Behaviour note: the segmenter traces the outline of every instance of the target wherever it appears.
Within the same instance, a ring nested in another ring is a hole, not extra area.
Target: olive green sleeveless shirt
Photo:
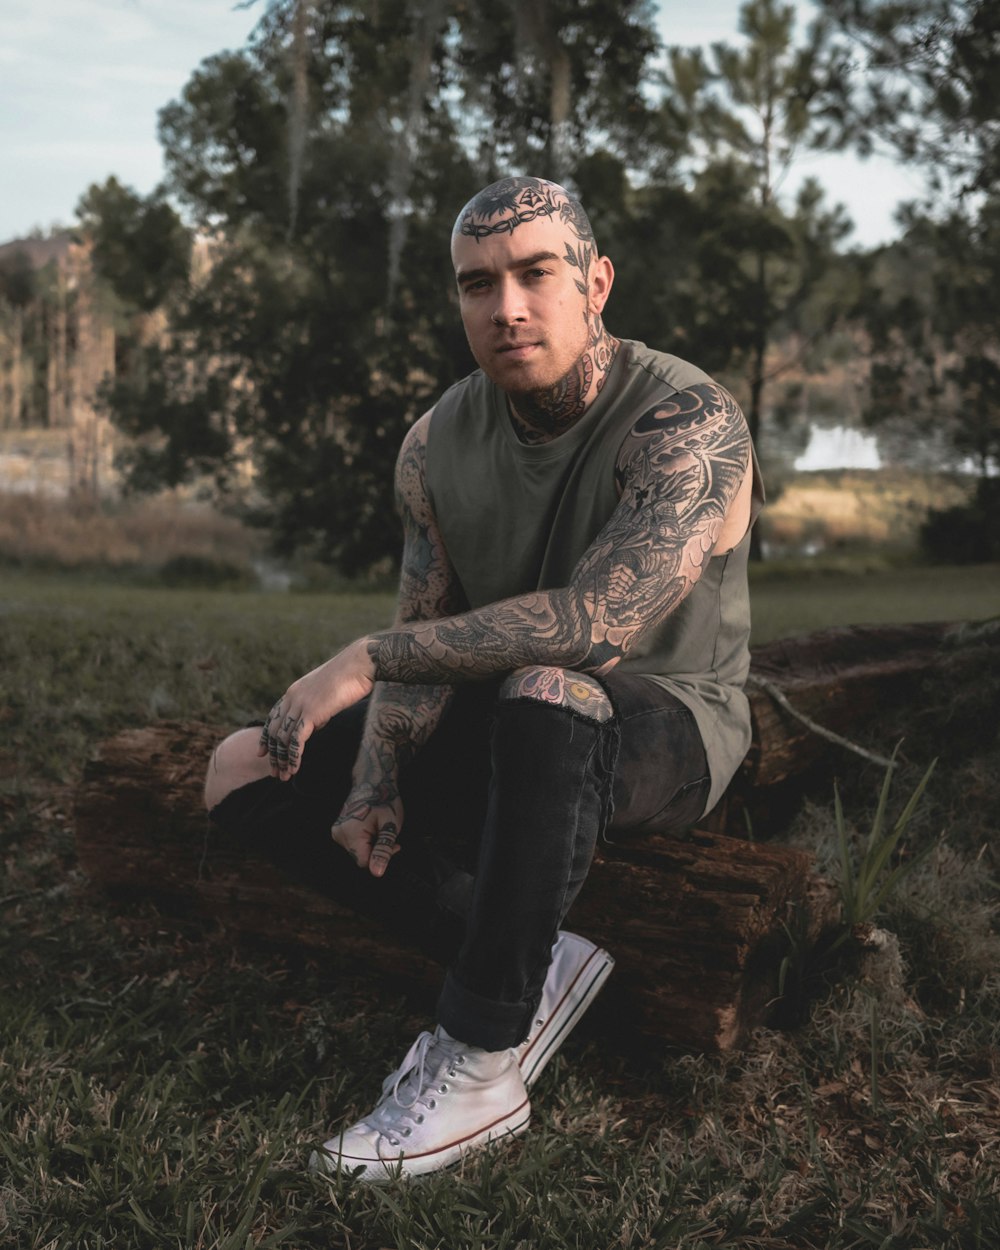
[[[562,587],[619,502],[614,472],[621,444],[641,415],[677,391],[712,379],[689,363],[625,339],[601,392],[573,428],[547,444],[528,446],[519,441],[511,424],[505,393],[478,370],[445,392],[433,411],[427,446],[427,490],[450,558],[471,608],[532,591]],[[712,781],[706,811],[716,804],[751,743],[749,705],[743,690],[749,666],[748,532],[734,549],[713,557],[693,589],[658,629],[637,642],[617,670],[645,675],[674,694],[693,713],[705,747]],[[755,455],[751,525],[764,500]]]

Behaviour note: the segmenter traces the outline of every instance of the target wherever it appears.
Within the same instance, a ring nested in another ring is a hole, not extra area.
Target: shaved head
[[[452,234],[451,250],[463,322],[473,355],[487,376],[506,393],[517,436],[525,442],[544,442],[570,428],[602,388],[619,344],[605,330],[601,315],[613,281],[614,268],[607,257],[599,256],[591,223],[577,198],[561,185],[544,179],[525,176],[504,178],[479,191],[459,212]]]
[[[525,176],[504,178],[481,190],[464,206],[455,222],[452,238],[469,237],[478,242],[491,236],[512,234],[520,225],[544,218],[566,225],[577,238],[593,244],[594,236],[590,222],[579,200],[562,186],[547,180]]]

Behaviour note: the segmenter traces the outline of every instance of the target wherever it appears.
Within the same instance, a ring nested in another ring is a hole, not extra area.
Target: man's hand
[[[398,794],[374,793],[366,787],[353,790],[331,830],[332,839],[347,850],[360,868],[367,868],[374,877],[383,876],[393,855],[398,851],[397,838],[402,827],[403,809]]]
[[[365,639],[360,639],[326,662],[293,683],[272,708],[262,730],[258,750],[258,756],[270,756],[271,775],[286,781],[298,771],[305,743],[315,730],[321,728],[335,715],[370,694],[374,683],[374,672]]]

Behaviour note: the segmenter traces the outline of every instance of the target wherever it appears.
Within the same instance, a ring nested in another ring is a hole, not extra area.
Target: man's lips
[[[520,341],[512,343],[502,343],[496,349],[497,354],[513,359],[523,359],[530,355],[535,349],[539,347],[540,343],[532,341]]]

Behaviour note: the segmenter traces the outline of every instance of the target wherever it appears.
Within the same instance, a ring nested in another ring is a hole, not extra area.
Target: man
[[[458,215],[451,246],[463,322],[479,370],[450,389],[408,432],[395,476],[405,539],[397,617],[393,628],[358,640],[293,684],[272,709],[262,731],[244,730],[219,745],[209,771],[205,799],[215,819],[257,842],[285,867],[383,917],[449,960],[434,1031],[421,1034],[370,1114],[326,1143],[318,1163],[375,1181],[445,1167],[468,1150],[523,1131],[529,1120],[528,1088],[610,972],[611,956],[558,929],[585,878],[598,836],[682,830],[716,802],[749,745],[747,559],[749,531],[763,497],[745,421],[733,398],[692,365],[609,335],[601,317],[614,277],[578,201],[556,183],[527,177],[501,180],[476,195]],[[448,822],[479,841],[475,878],[446,864],[433,841]]]

